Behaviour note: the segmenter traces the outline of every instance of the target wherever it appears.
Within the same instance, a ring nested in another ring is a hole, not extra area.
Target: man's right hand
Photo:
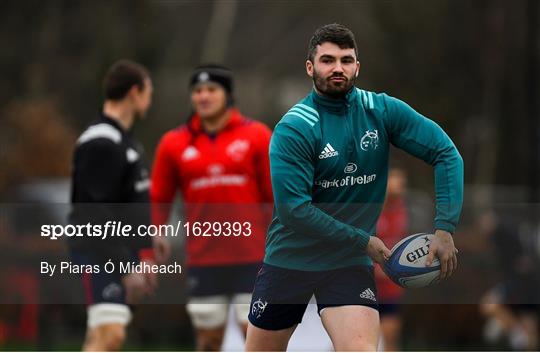
[[[129,304],[136,304],[142,300],[142,298],[152,293],[152,289],[153,290],[146,277],[144,273],[131,273],[122,277],[122,281],[126,292],[126,302]]]
[[[166,238],[166,237],[160,235],[158,236],[153,238],[153,246],[156,262],[159,264],[164,264],[169,260],[171,253],[171,247],[170,243]]]
[[[370,256],[373,261],[379,263],[380,265],[384,265],[384,262],[391,256],[391,252],[385,245],[382,240],[375,236],[371,236],[369,241],[366,247],[366,253]]]

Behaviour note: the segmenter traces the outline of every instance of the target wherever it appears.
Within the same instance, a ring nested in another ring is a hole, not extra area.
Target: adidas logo
[[[376,301],[376,298],[374,292],[369,288],[368,288],[362,292],[359,296],[362,298],[367,299],[374,301]]]
[[[188,146],[184,151],[181,158],[182,158],[183,161],[187,161],[192,160],[198,158],[200,154],[198,150],[193,146]]]
[[[328,142],[325,147],[319,156],[319,159],[323,159],[332,157],[337,156],[339,154]]]

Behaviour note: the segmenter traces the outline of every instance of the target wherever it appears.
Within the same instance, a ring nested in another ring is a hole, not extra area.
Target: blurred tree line
[[[538,25],[539,7],[536,0],[485,0],[331,1],[187,1],[173,0],[133,1],[5,0],[0,3],[0,39],[3,47],[0,63],[2,78],[0,82],[0,192],[12,184],[31,178],[69,175],[71,153],[75,139],[83,127],[96,116],[101,104],[101,80],[107,67],[118,58],[129,58],[144,63],[152,72],[155,88],[154,104],[147,119],[136,126],[135,132],[145,145],[150,157],[162,133],[184,121],[190,111],[187,86],[190,70],[201,62],[218,61],[230,66],[236,73],[238,106],[246,113],[273,126],[290,105],[307,93],[311,86],[304,69],[308,41],[314,29],[325,23],[338,22],[349,26],[356,35],[362,67],[357,86],[376,91],[383,91],[400,98],[444,127],[458,146],[466,162],[466,183],[474,184],[528,185],[532,195],[538,195],[540,155],[540,135],[538,109]],[[420,188],[431,187],[431,170],[425,167],[416,172],[411,184]],[[417,162],[412,160],[406,164],[416,169]],[[398,154],[397,160],[409,158]]]

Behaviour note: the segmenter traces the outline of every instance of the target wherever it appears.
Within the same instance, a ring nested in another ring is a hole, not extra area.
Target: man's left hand
[[[429,252],[426,262],[426,266],[431,266],[435,256],[438,257],[441,264],[441,271],[440,278],[443,280],[449,278],[456,269],[457,267],[457,256],[458,250],[455,248],[452,236],[449,232],[442,230],[436,230],[430,245]]]

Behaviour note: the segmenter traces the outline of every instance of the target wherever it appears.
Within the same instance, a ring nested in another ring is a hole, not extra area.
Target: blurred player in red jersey
[[[189,297],[187,309],[197,332],[197,351],[215,351],[221,348],[229,305],[233,303],[238,321],[245,333],[254,280],[264,256],[265,234],[269,220],[272,198],[269,168],[268,148],[271,134],[270,129],[262,123],[246,118],[234,105],[232,71],[218,64],[196,67],[190,79],[191,101],[194,112],[187,123],[166,133],[161,140],[156,153],[152,174],[151,198],[153,203],[153,222],[159,224],[165,223],[169,215],[171,203],[176,192],[180,190],[184,202],[185,222],[208,222],[216,227],[210,230],[212,236],[208,237],[190,235],[186,238],[187,274]],[[227,225],[234,223],[243,235],[237,236],[227,236]],[[203,232],[209,228],[202,227]]]
[[[392,168],[389,172],[386,198],[381,215],[377,224],[377,234],[389,248],[393,247],[399,241],[407,234],[408,226],[408,216],[404,196],[407,185],[407,178],[405,172],[399,168]],[[381,331],[385,351],[399,351],[400,336],[402,323],[399,311],[399,303],[403,292],[402,288],[392,282],[384,273],[379,265],[376,265],[375,272],[376,281],[379,303],[379,311],[381,318]]]

